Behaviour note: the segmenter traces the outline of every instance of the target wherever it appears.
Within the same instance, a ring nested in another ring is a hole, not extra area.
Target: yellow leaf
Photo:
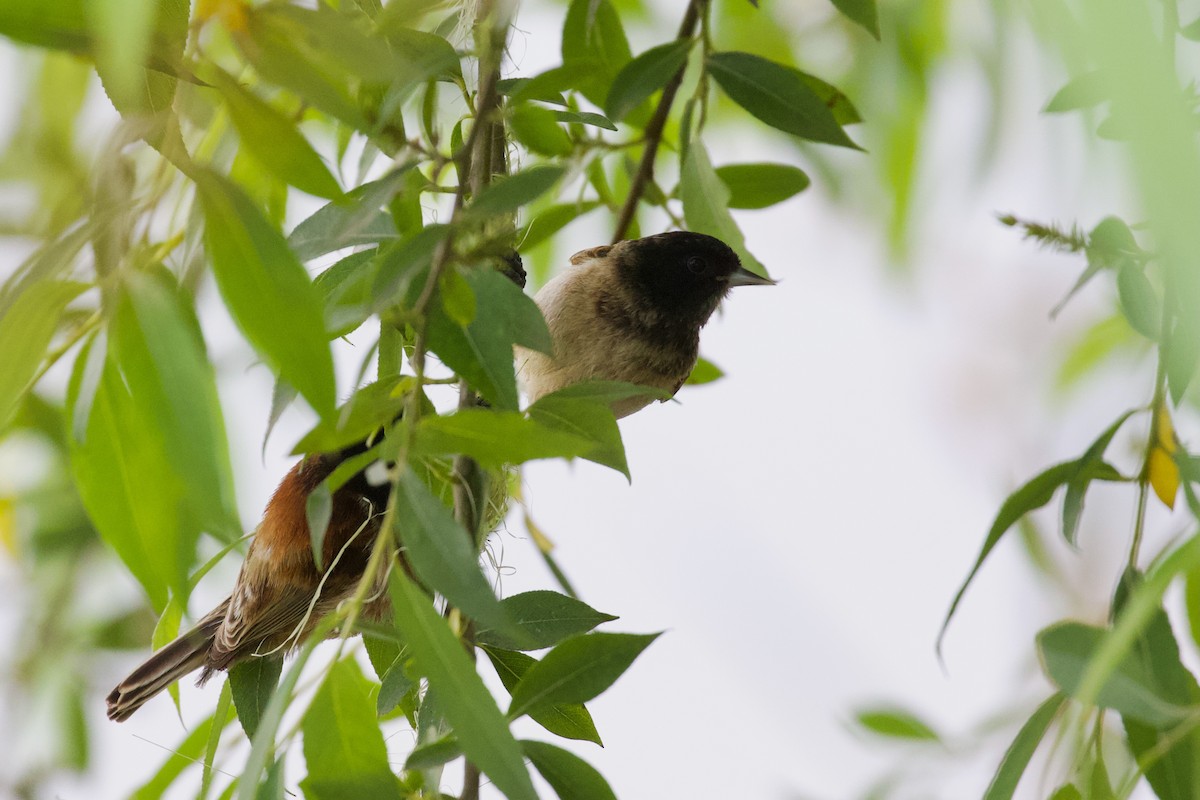
[[[10,497],[0,497],[0,546],[10,554],[15,557],[17,553],[15,502]]]
[[[1180,475],[1178,466],[1173,458],[1177,445],[1172,421],[1164,399],[1160,399],[1155,408],[1153,423],[1153,435],[1146,466],[1147,477],[1157,496],[1167,507],[1173,509],[1180,482]]]

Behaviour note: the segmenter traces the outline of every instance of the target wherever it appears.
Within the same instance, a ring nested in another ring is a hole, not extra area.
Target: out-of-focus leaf
[[[633,57],[618,13],[609,0],[571,0],[564,23],[561,52],[564,67],[585,68],[574,84],[584,96],[598,107],[602,107],[617,74]]]
[[[500,179],[489,185],[472,201],[465,211],[478,216],[495,216],[514,212],[522,206],[536,199],[550,190],[565,175],[565,167],[553,165],[538,165],[517,173]]]
[[[409,642],[418,669],[441,699],[442,710],[458,737],[466,754],[510,800],[536,800],[536,795],[519,748],[509,729],[508,724],[460,643],[423,593],[399,570],[392,570],[390,593],[397,624]]]
[[[7,0],[0,8],[0,35],[39,47],[63,49],[79,53],[90,49],[91,37],[84,0]]]
[[[230,670],[228,680],[238,718],[248,738],[253,738],[264,713],[277,686],[282,672],[282,657],[254,657],[239,663]]]
[[[400,236],[389,214],[383,210],[402,189],[411,168],[410,164],[399,167],[380,179],[362,185],[347,193],[345,198],[326,204],[296,226],[288,237],[288,243],[300,261],[308,261],[319,256],[344,248],[397,240]]]
[[[686,381],[686,385],[704,385],[718,380],[725,376],[724,371],[710,361],[700,357]]]
[[[553,112],[548,109],[528,104],[518,104],[510,111],[509,126],[515,139],[532,151],[541,155],[554,156],[562,156],[570,154],[573,149],[573,145],[566,131],[562,128]]]
[[[538,771],[554,790],[561,800],[616,800],[616,796],[602,775],[585,761],[567,750],[546,743],[522,739],[521,745],[526,755]]]
[[[984,795],[984,800],[1011,800],[1015,793],[1018,783],[1050,725],[1066,702],[1066,697],[1060,693],[1055,693],[1038,707],[1022,727],[1006,752]]]
[[[1050,796],[1049,800],[1083,800],[1083,797],[1078,788],[1073,785],[1068,783],[1061,786]]]
[[[223,70],[215,69],[206,75],[221,94],[244,147],[269,171],[283,181],[307,193],[326,198],[336,198],[342,195],[340,186],[321,158],[298,130],[292,121],[245,89]]]
[[[659,634],[642,635],[607,633],[592,633],[569,639],[558,645],[524,675],[513,691],[508,716],[513,719],[530,712],[565,703],[583,703],[597,696],[611,686],[642,652]]]
[[[846,134],[835,118],[831,109],[803,78],[799,71],[752,54],[737,52],[710,53],[707,64],[709,72],[731,99],[766,124],[804,139],[857,149],[861,149]]]
[[[60,317],[66,306],[86,288],[86,284],[48,280],[34,283],[21,292],[0,317],[0,342],[5,343],[0,349],[0,429],[6,426],[26,391],[60,322]]]
[[[1117,276],[1118,295],[1122,310],[1131,326],[1144,336],[1157,342],[1161,335],[1161,309],[1157,294],[1141,268],[1132,263],[1125,263],[1119,268]]]
[[[677,40],[647,50],[626,64],[615,77],[604,104],[605,112],[610,119],[619,121],[664,86],[686,64],[693,40]]]
[[[603,746],[591,716],[585,706],[577,704],[558,704],[531,713],[530,717],[548,731],[564,738],[593,742]],[[491,662],[506,689],[511,693],[529,668],[538,663],[536,659],[521,652],[488,646],[483,646],[483,650]]]
[[[1159,797],[1200,798],[1200,733],[1193,728],[1181,737],[1176,731],[1159,729],[1143,724],[1131,716],[1122,719],[1132,753],[1144,766],[1146,778]],[[1130,652],[1130,657],[1139,663],[1151,681],[1157,694],[1177,704],[1195,706],[1200,704],[1200,689],[1194,677],[1181,662],[1179,648],[1166,613],[1160,608],[1155,610]],[[1120,581],[1113,604],[1114,616],[1119,616],[1129,595],[1143,579],[1136,571],[1127,570]]]
[[[599,201],[592,200],[575,203],[566,203],[551,206],[531,216],[526,227],[524,236],[519,239],[519,249],[524,250],[531,249],[552,236],[567,225],[603,204]]]
[[[306,797],[334,800],[338,798],[400,798],[396,777],[389,766],[386,748],[367,689],[367,682],[352,659],[343,659],[332,666],[304,717],[303,730],[304,738],[303,747],[308,773],[301,783]]]
[[[1117,664],[1115,670],[1109,675],[1097,694],[1096,701],[1101,707],[1110,708],[1160,730],[1178,723],[1195,709],[1175,703],[1174,698],[1164,696],[1149,666],[1131,652]],[[1038,649],[1045,673],[1066,695],[1073,695],[1079,690],[1084,674],[1107,631],[1075,622],[1060,622],[1038,633]]]
[[[764,163],[748,163],[722,166],[716,169],[716,175],[728,189],[730,194],[727,204],[729,208],[748,209],[759,209],[768,207],[784,201],[808,188],[811,180],[804,171],[791,165]]]
[[[453,605],[482,626],[494,627],[520,639],[525,639],[525,633],[512,619],[496,597],[488,581],[481,572],[477,553],[467,532],[454,517],[450,510],[439,501],[411,470],[405,470],[399,480],[395,496],[395,530],[405,550],[405,557],[420,579],[430,588],[441,594]]]
[[[1073,78],[1055,93],[1043,110],[1044,113],[1059,113],[1093,107],[1109,99],[1110,95],[1109,82],[1100,70],[1094,70]]]
[[[831,0],[834,6],[845,16],[865,29],[876,39],[880,40],[880,32],[878,22],[878,14],[875,0]]]
[[[502,631],[479,627],[476,636],[478,642],[506,649],[540,649],[553,646],[572,636],[588,632],[598,625],[619,618],[598,611],[577,599],[546,590],[538,590],[518,594],[501,600],[511,619],[526,633],[526,643],[505,636]]]
[[[1189,24],[1182,26],[1179,32],[1183,37],[1192,41],[1200,41],[1200,18],[1197,19]]]
[[[331,414],[334,408],[335,388],[332,359],[326,336],[321,301],[302,266],[288,247],[286,242],[238,188],[212,172],[197,172],[196,183],[205,217],[205,241],[220,292],[240,329],[263,357],[288,383],[296,388],[323,418]]]
[[[941,741],[941,737],[926,723],[909,711],[892,708],[876,708],[859,711],[856,715],[856,720],[860,726],[871,732],[885,737],[910,740],[937,742]]]
[[[549,352],[552,345],[544,319],[535,303],[508,279],[492,269],[475,269],[464,276],[475,296],[477,304],[475,317],[466,328],[453,322],[436,303],[431,310],[427,331],[429,348],[494,406],[504,410],[516,410],[518,406],[513,350],[514,344],[541,352]]]
[[[1056,388],[1060,390],[1070,389],[1099,366],[1107,362],[1108,357],[1115,354],[1119,348],[1131,346],[1141,341],[1121,313],[1116,313],[1100,320],[1086,330],[1070,348],[1063,360],[1056,378]]]
[[[682,167],[680,191],[684,209],[684,215],[689,229],[714,236],[729,245],[738,255],[744,267],[760,275],[767,275],[766,270],[747,250],[743,236],[728,210],[729,191],[716,175],[702,141],[695,141],[689,146],[687,156]]]

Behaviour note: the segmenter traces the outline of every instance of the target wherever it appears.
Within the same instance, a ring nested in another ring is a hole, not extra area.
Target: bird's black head
[[[640,299],[644,299],[655,310],[671,317],[703,324],[716,308],[722,298],[733,285],[772,284],[771,280],[751,273],[743,268],[736,253],[719,239],[703,234],[684,231],[674,231],[622,242],[612,248],[612,256],[617,258],[621,274]]]

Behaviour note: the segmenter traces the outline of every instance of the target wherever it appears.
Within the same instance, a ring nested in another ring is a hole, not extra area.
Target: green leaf
[[[329,418],[318,422],[292,449],[292,454],[328,452],[362,441],[382,427],[391,423],[398,417],[404,406],[404,393],[411,379],[393,376],[363,386]]]
[[[1179,34],[1190,41],[1200,41],[1200,17],[1191,23],[1181,27]]]
[[[91,37],[85,11],[84,0],[7,0],[0,8],[0,35],[35,46],[69,50],[77,53],[86,51],[90,47]]]
[[[806,82],[799,71],[752,54],[737,52],[710,53],[707,62],[708,71],[730,98],[764,123],[804,139],[857,149],[861,149],[844,132],[828,106]]]
[[[549,191],[565,175],[566,167],[541,164],[500,179],[486,187],[467,207],[466,212],[478,216],[497,216],[513,212]]]
[[[1124,413],[1104,431],[1101,435],[1075,463],[1075,473],[1068,479],[1062,513],[1062,533],[1068,543],[1075,544],[1080,516],[1082,512],[1086,492],[1092,480],[1121,480],[1120,474],[1103,460],[1106,449],[1119,429],[1137,410],[1132,410]]]
[[[630,475],[623,442],[614,412],[608,403],[589,399],[560,397],[555,393],[542,397],[527,409],[531,419],[546,428],[565,433],[592,442],[593,446],[578,455],[586,459],[621,472],[629,480]]]
[[[309,530],[311,548],[316,567],[319,572],[325,572],[322,557],[325,538],[332,515],[332,495],[327,483],[323,481],[307,495],[305,513],[307,526]]]
[[[1083,797],[1079,790],[1072,784],[1067,783],[1061,786],[1050,796],[1049,800],[1083,800]]]
[[[857,109],[845,93],[827,82],[809,73],[797,70],[800,78],[822,101],[829,109],[835,121],[842,126],[859,123],[863,121]]]
[[[1012,493],[1002,505],[988,533],[978,556],[952,601],[938,636],[937,647],[939,651],[947,629],[967,589],[985,560],[1003,536],[1017,521],[1028,513],[1044,506],[1050,501],[1057,489],[1076,476],[1078,464],[1076,460],[1055,465],[1042,472]]]
[[[84,6],[85,16],[93,36],[93,52],[98,73],[101,77],[106,92],[120,111],[130,110],[140,103],[145,72],[143,67],[150,53],[152,36],[154,32],[157,0],[89,0]]]
[[[569,224],[602,205],[600,201],[592,201],[553,205],[530,216],[524,236],[519,238],[519,249],[526,252],[546,240]]]
[[[553,646],[572,636],[588,632],[602,623],[618,619],[618,617],[597,611],[578,599],[547,590],[535,590],[514,595],[501,601],[509,616],[526,634],[525,641],[521,642],[505,636],[502,631],[479,627],[476,636],[478,642],[506,649],[540,649]]]
[[[307,274],[280,234],[238,188],[213,172],[203,171],[196,174],[197,189],[205,215],[205,240],[216,280],[231,315],[249,341],[279,375],[299,391],[322,418],[330,415],[334,409],[335,381],[320,299]]]
[[[1131,716],[1123,716],[1122,720],[1131,750],[1144,770],[1148,781],[1159,797],[1182,798],[1200,798],[1200,733],[1193,728],[1181,736],[1174,730],[1157,730]],[[1130,650],[1130,658],[1134,659],[1148,678],[1156,694],[1178,705],[1189,706],[1200,705],[1200,685],[1181,661],[1180,652],[1169,618],[1161,607],[1153,613]],[[1141,574],[1127,569],[1119,584],[1113,604],[1114,615],[1119,616],[1132,592],[1142,581]]]
[[[685,382],[686,385],[702,385],[716,381],[724,377],[724,371],[710,361],[701,357],[697,362],[689,376]]]
[[[584,112],[557,110],[552,110],[552,114],[557,121],[580,124],[616,131],[617,127],[613,122],[603,115],[592,112]]]
[[[1073,78],[1059,90],[1055,94],[1043,109],[1043,113],[1059,113],[1092,107],[1110,99],[1110,83],[1101,70],[1094,70]]]
[[[867,730],[884,737],[910,740],[940,742],[941,738],[929,725],[910,712],[901,709],[881,708],[859,711],[856,715],[857,723]]]
[[[845,16],[865,29],[876,39],[880,40],[880,32],[878,22],[878,14],[875,0],[831,0],[834,6]]]
[[[530,717],[549,732],[567,739],[590,741],[603,746],[589,711],[580,703],[568,704],[558,704],[532,712]],[[520,652],[488,646],[483,646],[483,650],[493,665],[506,690],[511,692],[530,668],[537,663],[537,659]]]
[[[228,681],[238,718],[248,738],[253,739],[264,713],[279,682],[283,664],[282,657],[254,657],[241,662],[230,669]]]
[[[183,609],[176,595],[171,595],[156,624],[151,636],[151,646],[153,651],[157,651],[175,639],[179,634],[182,618]],[[180,695],[178,682],[173,682],[167,686],[167,691],[175,706],[178,714],[180,711]]]
[[[1132,327],[1140,333],[1153,341],[1158,341],[1162,334],[1160,301],[1142,268],[1131,262],[1126,262],[1119,268],[1117,276],[1118,295],[1122,311]]]
[[[619,121],[666,85],[671,78],[685,66],[693,41],[689,39],[675,41],[651,48],[627,63],[615,77],[604,105],[607,117]]]
[[[510,617],[495,595],[488,580],[481,571],[478,555],[470,536],[445,505],[440,502],[411,470],[405,470],[399,479],[395,494],[395,530],[405,550],[405,557],[419,578],[431,589],[441,594],[454,606],[484,627],[494,627],[522,640],[525,634]]]
[[[746,249],[744,238],[728,210],[729,191],[716,175],[702,141],[696,140],[689,146],[682,170],[680,188],[686,222],[690,230],[711,235],[723,241],[737,253],[744,267],[760,275],[767,274],[764,268]]]
[[[463,409],[452,414],[421,419],[413,451],[415,455],[450,454],[461,453],[470,456],[485,467],[496,468],[538,459],[580,456],[594,448],[592,442],[575,434],[563,432],[517,413],[482,409]]]
[[[378,180],[363,184],[347,193],[345,197],[325,205],[297,225],[288,237],[288,243],[300,261],[308,261],[319,256],[341,249],[398,240],[400,236],[389,214],[383,210],[401,191],[413,165],[407,163]]]
[[[573,144],[567,133],[560,125],[554,113],[548,109],[528,104],[516,104],[510,111],[509,126],[514,138],[534,153],[550,156],[568,156],[573,150]]]
[[[546,743],[522,739],[521,745],[526,755],[538,771],[554,790],[561,800],[616,800],[616,796],[602,775],[585,761],[567,750]]]
[[[564,67],[581,70],[571,88],[576,88],[596,106],[602,107],[616,76],[631,59],[632,55],[624,30],[617,12],[609,0],[571,0],[564,22],[561,52]]]
[[[131,794],[131,800],[159,800],[166,794],[168,789],[182,773],[203,757],[207,741],[209,740],[214,717],[210,716],[194,726],[180,744],[169,749],[170,755],[155,774],[144,784]]]
[[[400,798],[400,793],[396,778],[390,769],[386,748],[367,689],[367,683],[353,659],[344,659],[332,665],[305,715],[303,725],[303,748],[308,772],[301,784],[307,798]]]
[[[261,165],[281,180],[309,194],[330,199],[342,196],[342,190],[327,166],[290,119],[245,89],[223,70],[215,68],[204,75],[221,94],[243,145]]]
[[[1179,723],[1194,709],[1174,703],[1172,698],[1163,696],[1150,667],[1131,652],[1126,655],[1107,678],[1096,696],[1096,703],[1160,729]],[[1061,622],[1041,631],[1037,638],[1039,654],[1045,673],[1066,695],[1074,696],[1080,688],[1084,674],[1107,631],[1075,622]]]
[[[360,327],[371,315],[372,297],[370,291],[375,278],[375,261],[378,250],[365,250],[345,257],[315,277],[314,285],[323,299],[325,321],[327,336],[332,339],[347,335]]]
[[[6,427],[21,399],[25,395],[58,326],[65,307],[87,287],[83,283],[46,280],[34,283],[23,290],[0,316],[0,342],[5,343],[0,349],[0,429]]]
[[[514,689],[508,715],[511,720],[535,710],[544,709],[557,704],[586,702],[609,688],[628,668],[637,656],[661,634],[640,635],[607,633],[593,633],[568,639],[553,649],[537,664],[531,667]]]
[[[1019,782],[1036,750],[1052,722],[1066,702],[1066,698],[1060,693],[1055,693],[1040,705],[1025,723],[1006,752],[984,796],[984,800],[1011,800]]]
[[[505,410],[517,410],[518,402],[513,355],[513,344],[542,352],[550,352],[552,344],[544,319],[535,303],[508,279],[494,269],[474,269],[464,276],[475,296],[477,305],[475,317],[465,328],[452,321],[437,303],[431,310],[427,330],[429,349],[496,407]]]
[[[382,676],[381,685],[377,698],[376,709],[378,714],[382,716],[390,713],[400,702],[407,693],[417,685],[406,671],[407,652],[403,651],[396,659],[392,665]]]
[[[405,770],[418,770],[441,766],[461,756],[463,752],[457,738],[452,735],[448,735],[438,739],[420,745],[412,750],[406,759],[404,764]]]
[[[390,594],[397,624],[409,642],[418,670],[428,678],[430,687],[439,695],[443,712],[459,739],[467,756],[481,769],[510,800],[536,800],[536,796],[519,747],[508,728],[508,724],[459,641],[433,607],[429,599],[397,568],[392,571]]]
[[[764,163],[749,163],[722,166],[716,169],[716,174],[729,191],[728,207],[742,209],[761,209],[780,203],[805,190],[810,184],[810,179],[804,171],[791,165]]]

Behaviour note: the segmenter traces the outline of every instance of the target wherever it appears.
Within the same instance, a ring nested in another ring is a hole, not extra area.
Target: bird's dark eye
[[[687,259],[686,266],[690,273],[699,275],[704,272],[707,266],[706,262],[702,257],[694,256]]]

